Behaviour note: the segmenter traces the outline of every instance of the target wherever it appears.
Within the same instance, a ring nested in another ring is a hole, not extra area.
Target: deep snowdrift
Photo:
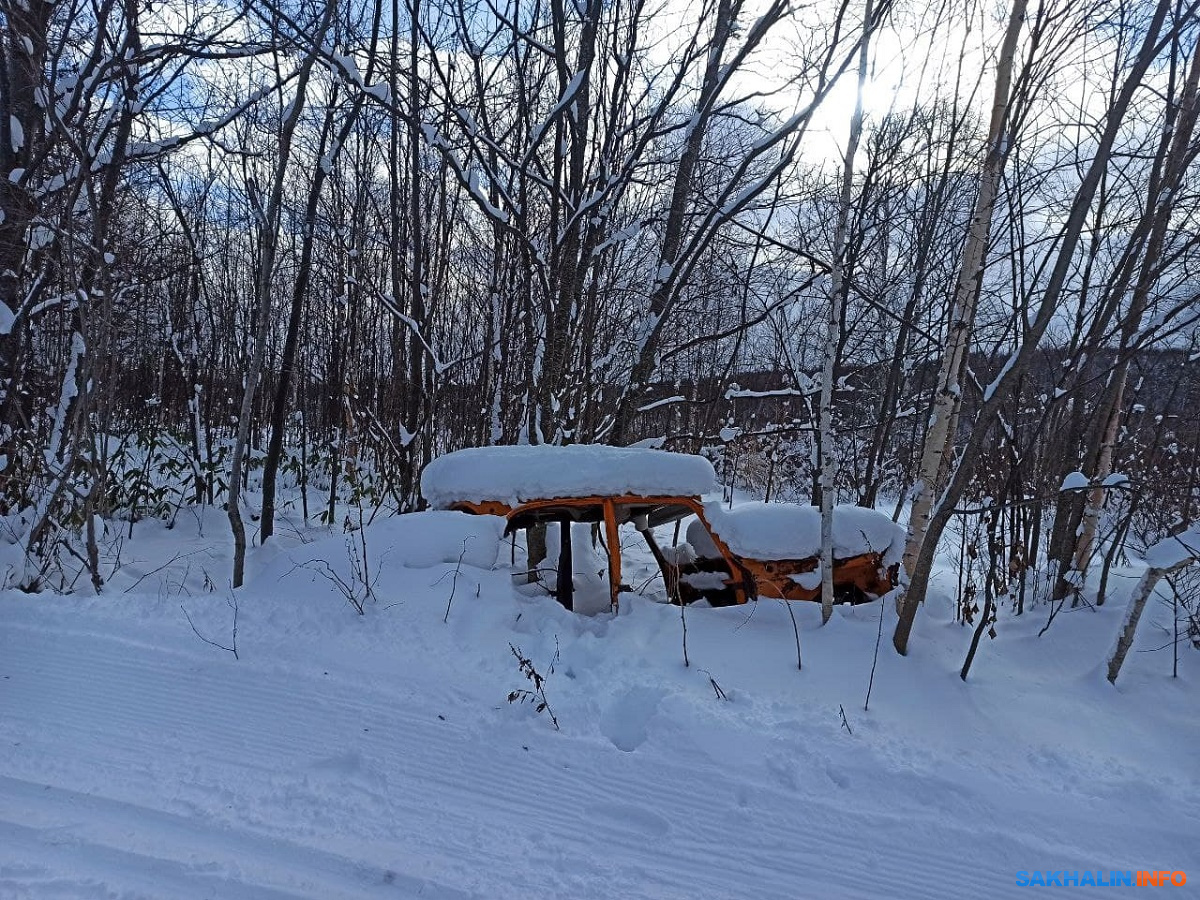
[[[796,604],[805,658],[799,673],[788,611],[774,600],[743,608],[686,610],[690,669],[682,665],[680,609],[624,594],[619,617],[572,615],[548,598],[514,590],[507,569],[486,569],[488,524],[477,520],[466,559],[452,522],[439,524],[433,550],[391,546],[422,520],[380,520],[366,530],[373,597],[358,616],[327,574],[356,582],[348,536],[292,535],[252,552],[248,586],[230,593],[223,512],[181,516],[174,532],[143,523],[123,551],[124,564],[99,598],[0,594],[0,897],[307,898],[738,898],[1019,897],[1018,870],[1180,869],[1200,881],[1197,693],[1193,650],[1184,651],[1183,677],[1172,681],[1164,654],[1136,654],[1115,690],[1098,670],[1120,621],[1123,603],[1062,615],[1042,639],[1043,610],[1001,623],[999,640],[985,645],[966,685],[956,675],[968,636],[935,597],[919,619],[909,659],[898,658],[887,645],[892,616],[884,603],[841,608],[823,629],[815,605]],[[510,642],[535,664],[561,732],[534,705],[505,702],[509,692],[534,686],[519,673]],[[869,712],[862,710],[882,606],[884,631]],[[236,601],[238,658],[197,638],[180,608],[182,602],[200,634],[231,647]],[[654,572],[651,560],[630,560],[631,583]],[[1100,889],[1068,888],[1062,896],[1102,895]]]

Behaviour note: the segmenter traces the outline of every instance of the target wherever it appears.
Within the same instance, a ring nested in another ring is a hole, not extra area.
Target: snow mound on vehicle
[[[820,555],[821,519],[819,507],[792,504],[753,502],[744,503],[730,510],[717,501],[705,504],[705,516],[716,534],[739,556],[762,560],[803,559]],[[881,553],[885,568],[901,561],[907,532],[887,516],[874,510],[849,505],[835,506],[833,521],[833,555],[837,560],[872,552]],[[688,540],[702,556],[709,547],[715,551],[698,521],[688,528]]]
[[[498,501],[513,504],[542,499],[625,495],[671,495],[696,496],[716,490],[715,472],[709,461],[699,456],[639,448],[626,448],[597,445],[521,445],[472,448],[449,453],[430,462],[421,474],[422,494],[434,507],[444,507],[456,502]]]

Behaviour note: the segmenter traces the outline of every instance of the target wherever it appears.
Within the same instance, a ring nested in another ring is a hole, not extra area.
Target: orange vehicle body
[[[687,603],[703,597],[716,605],[742,604],[759,596],[800,601],[820,600],[820,587],[806,587],[792,577],[817,571],[818,558],[759,560],[734,553],[709,524],[702,505],[697,497],[624,495],[579,497],[537,500],[513,506],[501,501],[457,502],[449,506],[467,513],[494,515],[508,519],[508,532],[540,522],[589,522],[603,525],[605,545],[608,551],[610,599],[615,610],[622,582],[620,553],[610,549],[619,548],[618,527],[627,522],[642,523],[645,527],[638,526],[660,566],[672,602]],[[834,594],[844,601],[857,602],[886,594],[898,578],[898,566],[885,569],[881,553],[872,552],[834,560]],[[698,559],[693,562],[676,563],[668,559],[655,542],[651,527],[683,518],[693,513],[704,526],[721,559]],[[703,573],[718,573],[722,576],[720,589],[691,588],[688,580]]]

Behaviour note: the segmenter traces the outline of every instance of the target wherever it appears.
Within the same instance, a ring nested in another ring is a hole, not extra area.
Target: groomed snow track
[[[4,754],[14,774],[0,776],[0,897],[263,898],[419,897],[446,900],[469,897],[778,898],[980,897],[1005,894],[1013,871],[996,872],[984,860],[1044,859],[1055,842],[1071,836],[1032,832],[1021,838],[927,809],[867,810],[850,774],[808,773],[781,757],[759,774],[722,764],[703,749],[668,759],[625,753],[535,729],[542,739],[521,744],[523,729],[472,724],[436,712],[464,707],[437,685],[365,685],[161,648],[98,633],[64,631],[10,622],[0,634]],[[924,787],[942,803],[957,801],[933,781]],[[1110,859],[1097,852],[1091,868],[1109,868]]]

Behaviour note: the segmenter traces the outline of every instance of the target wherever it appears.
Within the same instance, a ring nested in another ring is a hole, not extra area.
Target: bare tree
[[[833,535],[837,461],[834,444],[833,399],[839,349],[843,326],[843,307],[847,277],[844,260],[857,152],[863,129],[863,92],[867,77],[869,54],[869,30],[872,24],[873,0],[866,0],[863,12],[863,35],[860,41],[855,102],[844,160],[836,229],[833,242],[829,283],[829,304],[820,397],[818,435],[821,459],[820,497],[821,525],[821,549],[820,553],[822,622],[826,624],[832,615],[834,599],[833,566]]]
[[[1190,29],[1195,23],[1197,4],[1189,4],[1167,28],[1166,24],[1172,3],[1162,0],[1155,5],[1129,67],[1120,75],[1094,151],[1072,199],[1067,217],[1059,232],[1046,284],[1039,291],[1038,305],[1032,319],[1022,323],[1020,342],[1005,360],[998,376],[983,390],[983,400],[969,436],[929,518],[925,538],[912,565],[910,583],[902,599],[899,622],[893,636],[894,647],[904,655],[918,606],[924,599],[929,582],[937,544],[956,504],[966,489],[990,428],[995,424],[1010,390],[1024,375],[1056,313],[1073,268],[1074,258],[1096,190],[1110,161],[1114,145],[1136,94],[1143,86],[1147,72],[1164,48],[1170,45],[1178,29]]]
[[[904,557],[905,571],[912,577],[925,536],[947,454],[952,450],[955,436],[951,426],[957,421],[961,405],[966,358],[972,343],[972,330],[983,279],[985,256],[1000,182],[1012,140],[1008,130],[1009,102],[1017,40],[1024,23],[1027,5],[1026,0],[1013,0],[997,63],[995,87],[987,139],[988,152],[981,171],[978,193],[962,256],[934,403],[925,437],[909,521],[909,535]],[[902,610],[906,602],[904,593],[897,596],[897,608]]]
[[[1120,635],[1108,664],[1106,677],[1110,683],[1115,683],[1128,653],[1132,646],[1137,627],[1147,602],[1162,579],[1180,571],[1200,559],[1200,528],[1194,527],[1158,542],[1147,550],[1147,569],[1133,589]]]
[[[279,149],[269,193],[265,198],[258,195],[258,188],[253,182],[248,185],[258,231],[258,257],[254,283],[254,312],[249,340],[250,347],[236,434],[232,452],[227,500],[227,513],[234,539],[232,586],[240,588],[244,579],[246,536],[240,505],[246,454],[253,422],[254,406],[264,363],[273,296],[273,281],[285,182],[297,126],[304,110],[309,81],[317,58],[317,47],[322,46],[337,9],[337,3],[327,2],[319,19],[314,25],[312,47],[303,57],[296,73],[294,93],[286,109],[279,133]],[[284,80],[280,78],[279,89],[282,95]]]

